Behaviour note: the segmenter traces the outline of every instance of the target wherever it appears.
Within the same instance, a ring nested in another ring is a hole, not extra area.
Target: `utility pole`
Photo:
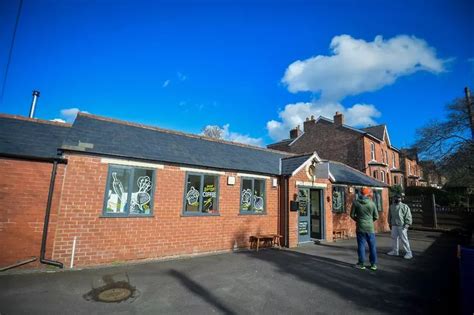
[[[465,87],[465,92],[466,104],[468,111],[469,118],[471,131],[471,140],[474,140],[474,117],[472,108],[472,104],[470,95],[470,91],[468,87]]]

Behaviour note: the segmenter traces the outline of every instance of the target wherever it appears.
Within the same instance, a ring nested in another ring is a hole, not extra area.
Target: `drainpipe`
[[[289,178],[288,176],[284,176],[284,185],[285,189],[284,196],[284,216],[285,220],[284,224],[285,230],[285,236],[284,245],[289,248],[289,210],[288,206],[289,202]]]
[[[53,162],[53,166],[52,170],[50,183],[47,202],[45,214],[44,224],[43,231],[41,247],[40,256],[40,263],[55,266],[63,269],[63,263],[58,261],[50,260],[45,258],[46,246],[48,230],[51,207],[53,195],[58,162],[65,162],[62,160],[55,159]]]

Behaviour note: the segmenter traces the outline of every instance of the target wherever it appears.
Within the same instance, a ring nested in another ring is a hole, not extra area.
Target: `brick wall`
[[[343,229],[347,230],[350,237],[356,237],[356,226],[355,221],[350,218],[350,213],[353,202],[355,198],[355,188],[351,194],[350,190],[350,186],[346,188],[346,211],[343,213],[332,213],[333,222],[333,226],[334,230],[339,229]],[[382,212],[379,212],[379,218],[374,224],[376,233],[385,232],[389,231],[388,221],[389,197],[389,193],[388,188],[384,188],[382,192],[383,210]]]
[[[237,175],[230,172],[220,176],[219,199],[220,216],[182,216],[185,172],[178,167],[165,165],[164,169],[157,169],[154,197],[154,216],[145,218],[118,218],[102,217],[102,213],[108,168],[108,164],[102,163],[100,158],[82,155],[68,155],[68,161],[54,246],[53,257],[69,265],[73,240],[77,236],[75,260],[77,266],[106,264],[117,261],[124,261],[227,250],[232,249],[236,243],[238,247],[247,247],[249,236],[258,233],[278,233],[278,188],[271,187],[271,179],[266,179],[267,215],[240,215],[240,178],[236,177],[235,186],[227,186],[227,175]]]
[[[45,212],[49,188],[52,167],[52,163],[25,161],[12,159],[0,158],[0,266],[5,266],[34,256],[39,258],[41,245]],[[56,180],[51,211],[47,247],[46,258],[50,258],[55,231],[58,206],[64,171],[64,165],[59,165]],[[24,267],[39,266],[37,261],[36,264],[30,264]]]
[[[328,159],[341,162],[357,169],[363,169],[364,161],[363,153],[364,149],[363,137],[359,134],[346,128],[321,120],[316,123],[312,121],[305,122],[304,127],[304,133],[290,148],[290,152],[297,153],[305,153],[317,151],[318,155],[323,159]]]

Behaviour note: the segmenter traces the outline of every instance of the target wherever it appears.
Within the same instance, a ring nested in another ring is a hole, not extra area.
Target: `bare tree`
[[[437,120],[433,120],[423,127],[417,130],[417,138],[415,146],[422,157],[435,161],[440,170],[447,178],[449,184],[468,186],[474,186],[473,176],[474,168],[474,141],[471,131],[471,115],[469,98],[459,98],[446,106],[446,119],[442,121]]]
[[[219,139],[223,139],[224,133],[224,129],[216,125],[208,125],[202,129],[202,134],[208,137]]]

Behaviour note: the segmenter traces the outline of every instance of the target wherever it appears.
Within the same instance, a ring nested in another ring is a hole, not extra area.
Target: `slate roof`
[[[344,184],[348,184],[364,186],[381,187],[390,187],[384,183],[374,179],[359,171],[351,167],[339,162],[331,161],[326,161],[321,163],[317,164],[316,169],[316,175],[321,178],[328,175],[328,166],[330,174],[335,178],[335,183]]]
[[[364,128],[361,129],[379,139],[383,140],[384,138],[384,134],[386,126],[384,125],[375,125],[377,126],[372,126]]]
[[[62,147],[64,150],[81,151],[112,156],[142,159],[184,165],[243,171],[276,175],[280,174],[280,159],[292,155],[283,152],[212,139],[206,137],[181,133],[149,126],[130,123],[87,114],[79,113]]]
[[[20,157],[38,159],[50,159],[58,156],[56,151],[61,145],[67,133],[70,129],[70,124],[58,123],[36,119],[32,119],[23,117],[7,115],[2,114],[0,117],[0,155],[5,156]]]
[[[310,158],[313,154],[311,153],[312,154],[307,154],[289,157],[283,158],[281,164],[281,175],[290,175],[299,167]]]

